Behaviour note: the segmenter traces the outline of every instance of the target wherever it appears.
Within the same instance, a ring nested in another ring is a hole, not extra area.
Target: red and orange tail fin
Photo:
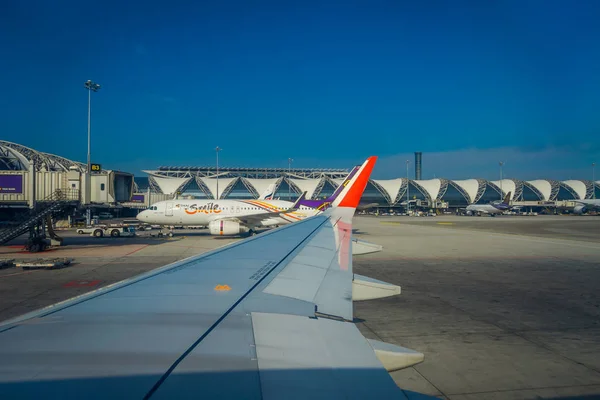
[[[332,204],[332,207],[337,207],[356,208],[360,201],[369,179],[377,160],[377,156],[371,156],[364,162],[358,171],[351,180],[346,182],[346,186]]]

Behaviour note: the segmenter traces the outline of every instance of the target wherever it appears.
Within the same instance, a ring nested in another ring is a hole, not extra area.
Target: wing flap
[[[376,244],[357,239],[352,239],[352,255],[360,255],[373,253],[383,251],[383,246]]]
[[[402,287],[372,278],[356,274],[354,274],[352,289],[352,296],[354,301],[377,299],[401,294],[401,288]]]
[[[386,370],[390,372],[395,371],[413,366],[423,361],[424,359],[424,354],[413,350],[392,344],[371,339],[367,339],[377,357]]]
[[[387,372],[382,366],[372,348],[353,323],[318,318],[312,318],[282,314],[252,313],[252,323],[255,341],[262,394],[264,399],[319,399],[344,398],[348,399],[383,398],[405,398]]]

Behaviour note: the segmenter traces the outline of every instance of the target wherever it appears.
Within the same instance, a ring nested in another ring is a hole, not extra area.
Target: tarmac
[[[385,246],[381,253],[353,257],[355,272],[402,286],[402,294],[391,298],[355,303],[355,318],[363,335],[420,351],[425,354],[425,361],[417,366],[390,374],[403,389],[449,399],[535,399],[600,398],[600,221],[599,217],[540,216],[460,217],[390,217],[356,216],[354,225],[355,237]],[[16,268],[0,269],[0,321],[19,315],[240,239],[211,237],[206,230],[183,230],[173,239],[143,238],[94,238],[63,231],[66,246],[40,255],[24,253],[18,245],[0,247],[0,258],[23,260],[44,257],[74,258],[74,264],[64,269],[26,271]]]

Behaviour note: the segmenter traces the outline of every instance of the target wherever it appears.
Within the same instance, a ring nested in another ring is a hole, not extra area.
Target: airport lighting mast
[[[504,162],[502,161],[499,162],[500,172],[500,187],[501,191],[500,196],[502,201],[504,197],[503,186],[503,168]]]
[[[596,195],[595,184],[596,186],[595,179],[595,169],[596,163],[594,162],[592,162],[592,183],[593,195],[593,199],[596,199]]]
[[[409,165],[410,161],[408,160],[406,160],[406,171],[407,187],[406,191],[407,207],[406,206],[407,211],[407,215],[408,215],[410,211],[409,194]]]
[[[217,199],[218,200],[220,196],[219,195],[219,153],[222,149],[221,148],[217,146],[215,150],[216,150],[216,195],[215,199]]]
[[[294,160],[292,158],[288,158],[288,197],[288,201],[291,201],[291,187],[290,185],[291,165]]]
[[[87,169],[85,179],[85,204],[88,205],[86,212],[86,224],[90,226],[91,220],[91,210],[89,206],[91,203],[91,93],[92,91],[96,92],[100,89],[100,85],[88,79],[83,86],[88,90],[88,110],[87,133]]]

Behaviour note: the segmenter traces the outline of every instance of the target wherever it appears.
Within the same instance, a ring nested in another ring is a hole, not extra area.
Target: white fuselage
[[[261,214],[281,213],[277,215],[265,216],[265,219],[253,218],[256,222],[252,226],[265,227],[282,225],[301,220],[320,213],[321,211],[301,205],[297,211],[287,213],[283,212],[291,208],[294,203],[278,200],[171,200],[156,203],[136,216],[140,221],[151,224],[186,226],[207,225],[213,220],[226,219],[232,220],[241,219],[246,216],[260,217]]]
[[[467,205],[466,211],[469,212],[476,213],[495,214],[499,214],[503,213],[504,210],[499,209],[489,204],[472,204],[468,206]]]
[[[594,207],[599,208],[600,208],[600,199],[589,199],[585,200],[575,200],[575,202],[594,208]]]

